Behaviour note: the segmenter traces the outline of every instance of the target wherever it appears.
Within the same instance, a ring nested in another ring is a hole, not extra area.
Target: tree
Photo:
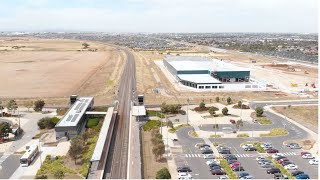
[[[10,132],[12,131],[11,126],[12,125],[7,122],[0,122],[0,139],[3,138],[4,138],[8,137]]]
[[[173,129],[173,123],[170,119],[167,123],[167,127],[171,127],[169,128]]]
[[[156,174],[156,179],[171,179],[171,175],[169,171],[165,166],[164,168],[160,169]]]
[[[227,103],[230,104],[231,104],[232,99],[229,97],[227,99]]]
[[[41,118],[38,122],[37,124],[39,128],[39,129],[43,129],[48,128],[46,129],[51,129],[55,127],[56,123],[55,123],[58,118],[54,117],[50,118],[51,117],[43,117],[45,118]]]
[[[15,100],[10,100],[7,104],[7,108],[11,113],[12,109],[14,112],[18,107],[18,106]]]
[[[63,179],[64,177],[64,171],[60,170],[58,170],[54,172],[54,178],[59,179]]]
[[[262,116],[264,112],[263,108],[262,107],[258,107],[255,109],[256,113],[257,118],[258,117],[262,117]]]
[[[38,112],[42,111],[43,108],[45,104],[46,103],[42,100],[38,100],[34,102],[34,109],[37,113]]]
[[[240,127],[243,127],[243,121],[242,120],[238,120],[235,125],[236,125],[237,128],[240,132]]]
[[[162,139],[161,139],[154,137],[151,139],[152,144],[155,146],[158,144],[162,144],[160,143],[164,144],[163,143]]]
[[[228,115],[228,108],[226,107],[225,106],[222,110],[222,114],[224,115]]]
[[[159,144],[153,147],[152,151],[156,158],[156,160],[159,156],[161,159],[162,156],[165,152],[165,145],[162,143]]]
[[[218,97],[216,97],[216,102],[219,102],[220,100],[220,98]]]
[[[76,161],[78,157],[83,151],[84,150],[83,146],[83,142],[79,142],[79,140],[74,140],[74,137],[71,141],[71,145],[69,150],[68,153],[71,157],[72,158],[75,160],[75,165],[76,163]]]
[[[82,42],[83,49],[87,49],[90,45],[88,43],[84,42],[83,44]]]
[[[213,116],[217,113],[215,113],[215,108],[214,107],[210,107],[209,110],[210,115]]]
[[[203,100],[199,105],[199,108],[203,109],[204,107],[205,109],[205,104]]]
[[[241,110],[242,108],[242,102],[240,101],[238,101],[238,106]]]
[[[24,105],[28,110],[29,113],[29,109],[32,108],[33,104],[34,104],[33,101],[26,101],[24,104]]]

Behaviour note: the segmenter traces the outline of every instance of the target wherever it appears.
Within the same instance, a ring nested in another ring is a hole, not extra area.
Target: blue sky
[[[15,30],[28,30],[32,31],[57,30],[90,31],[121,32],[286,32],[313,33],[318,31],[318,7],[317,0],[0,0],[0,31]]]

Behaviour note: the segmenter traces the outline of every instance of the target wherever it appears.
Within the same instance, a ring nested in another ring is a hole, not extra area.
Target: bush
[[[264,111],[262,107],[258,107],[255,109],[256,113],[257,118],[258,117],[262,117],[263,111]]]
[[[146,115],[150,117],[151,116],[155,116],[160,118],[164,118],[166,117],[162,114],[163,113],[159,111],[147,110],[146,114],[148,114]]]
[[[51,120],[55,125],[59,122],[60,119],[56,117],[52,117]]]
[[[35,179],[48,179],[47,175],[36,175]]]
[[[198,135],[196,131],[192,130],[190,133],[190,136],[194,137],[198,137]]]
[[[227,103],[230,104],[231,104],[232,100],[231,97],[228,97],[227,99]]]
[[[161,112],[166,113],[174,113],[172,114],[176,113],[180,113],[179,112],[181,108],[181,105],[180,104],[176,104],[168,105],[166,103],[162,103],[161,108]]]
[[[55,117],[43,117],[45,118],[41,118],[38,122],[37,124],[40,130],[41,129],[50,129],[54,128],[57,123],[58,121],[59,123],[59,118]]]
[[[99,123],[99,119],[95,118],[93,119],[89,119],[86,124],[87,129],[88,128],[92,128],[98,125]]]
[[[155,129],[161,126],[161,121],[157,120],[151,120],[147,121],[147,122],[143,127],[144,131],[149,131],[153,129]]]
[[[210,135],[210,138],[221,138],[223,136],[219,135]]]
[[[171,175],[169,171],[165,166],[164,168],[160,169],[156,174],[156,179],[171,179]]]
[[[56,170],[58,171],[54,172],[54,177],[57,179],[63,179],[64,175],[64,172],[61,170]]]
[[[213,107],[210,107],[209,110],[209,114],[212,116],[216,114],[216,113]]]
[[[216,97],[216,102],[219,102],[220,100],[220,98],[218,97]]]
[[[38,112],[42,111],[43,108],[45,104],[46,103],[42,100],[38,100],[34,102],[34,109],[37,113]]]
[[[260,134],[260,137],[271,136],[281,136],[289,134],[287,133],[289,132],[285,129],[281,128],[274,128],[272,129],[271,129],[269,133],[264,134]]]
[[[249,137],[249,135],[245,133],[241,133],[243,134],[239,134],[236,136],[240,138]]]
[[[225,106],[222,110],[222,114],[224,115],[228,115],[228,108],[226,107]]]
[[[272,124],[272,122],[266,117],[258,117],[258,122],[261,124]]]
[[[202,109],[206,107],[204,102],[203,101],[199,104],[199,108]]]

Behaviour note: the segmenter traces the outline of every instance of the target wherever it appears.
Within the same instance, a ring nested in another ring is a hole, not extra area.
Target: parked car
[[[245,176],[238,179],[253,179],[253,176],[249,175],[247,176]]]
[[[311,155],[313,154],[305,154],[301,156],[303,157],[301,158],[306,159],[314,159],[315,157]]]
[[[232,159],[227,161],[229,165],[234,163],[237,162],[238,162],[238,160]]]
[[[280,159],[276,162],[280,163],[284,161],[288,161],[290,160],[286,157],[281,159]]]
[[[288,176],[284,175],[280,173],[275,173],[273,178],[276,179],[288,179]]]
[[[248,176],[251,175],[247,172],[239,172],[238,174],[237,172],[238,178],[241,178],[246,176]]]
[[[266,159],[264,160],[258,161],[258,164],[261,165],[267,163],[272,163],[272,161]]]
[[[272,148],[272,143],[267,142],[260,145],[262,146],[260,147],[265,148]]]
[[[282,166],[283,166],[290,164],[294,164],[292,162],[288,161],[284,161],[280,163]]]
[[[188,173],[182,172],[183,173],[178,173],[178,179],[192,179],[192,175]]]
[[[178,139],[177,138],[173,138],[172,141],[178,141]]]
[[[292,149],[301,149],[302,148],[299,144],[296,144],[289,147]]]
[[[280,156],[274,159],[277,161],[281,159],[286,158],[286,156]]]
[[[312,154],[310,152],[306,152],[304,151],[299,154],[302,156],[305,154]]]
[[[234,120],[230,119],[230,123],[235,124],[237,122]]]
[[[231,154],[230,150],[223,150],[218,152],[221,154]]]
[[[204,150],[200,152],[202,152],[202,154],[213,154],[213,151],[211,150]]]
[[[300,174],[296,176],[296,179],[310,179],[309,175],[305,174]]]
[[[254,145],[252,144],[245,144],[240,147],[244,149],[250,147],[254,147]]]
[[[257,151],[257,148],[253,147],[249,147],[244,149],[246,151]]]
[[[270,148],[272,149],[268,149],[267,152],[268,153],[276,153],[280,152],[276,149]]]
[[[182,110],[179,111],[181,115],[186,115],[186,111]]]
[[[264,157],[258,157],[257,156],[256,161],[265,160],[267,159]]]
[[[228,179],[230,178],[226,175],[222,175],[221,177],[220,175],[218,179]]]
[[[297,170],[292,172],[291,173],[292,176],[296,176],[300,174],[304,174],[304,172],[302,171]]]
[[[235,155],[231,154],[227,154],[222,157],[227,160],[228,159],[237,159],[237,157]]]
[[[278,168],[271,168],[266,171],[269,175],[270,174],[281,173],[280,169]]]
[[[294,143],[290,143],[286,145],[288,146],[287,147],[291,148],[291,146],[298,145],[300,144]]]
[[[287,164],[289,165],[285,165],[284,168],[288,170],[297,170],[298,168],[298,166],[294,164]]]
[[[212,170],[211,173],[213,175],[225,175],[226,174],[223,170],[215,169],[217,170]]]
[[[212,159],[207,161],[206,160],[206,164],[209,166],[211,164],[218,164],[219,166],[220,162],[218,159]]]
[[[231,169],[232,168],[235,166],[238,166],[242,163],[238,162],[235,162],[229,165]]]
[[[266,164],[262,164],[261,167],[264,168],[273,168],[275,166],[271,163],[264,163]]]
[[[203,157],[205,159],[214,159],[215,157],[215,155],[213,154],[204,154]]]
[[[240,171],[245,171],[243,167],[241,166],[234,166],[232,169],[232,170],[237,172]]]
[[[317,159],[313,159],[309,161],[309,164],[314,165],[318,165],[318,160]]]
[[[219,169],[217,170],[223,170],[221,166],[210,166],[210,171],[215,170]]]
[[[256,123],[260,122],[256,119],[251,120],[254,122],[252,123]]]
[[[191,169],[189,167],[185,166],[182,166],[177,168],[177,172],[191,172]]]
[[[205,146],[198,148],[202,151],[207,150],[212,150],[210,146]]]
[[[282,153],[276,153],[272,155],[272,158],[275,159],[275,158],[283,156],[284,158],[284,154]]]
[[[210,145],[202,143],[197,143],[195,146],[195,147],[200,149],[202,147],[206,147],[204,146],[210,147]]]

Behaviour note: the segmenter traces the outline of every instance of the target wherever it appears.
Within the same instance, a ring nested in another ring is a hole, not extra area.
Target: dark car
[[[301,152],[300,155],[303,156],[305,154],[312,154],[309,152]]]
[[[296,176],[301,174],[305,174],[304,173],[303,171],[295,170],[297,171],[293,171],[291,174],[292,176]]]
[[[212,163],[213,164],[209,164],[210,169],[212,167],[216,167],[214,166],[219,167],[221,168],[222,167],[218,164]]]
[[[199,147],[200,150],[200,148],[209,147],[210,149],[210,145],[206,144],[203,144],[197,147]]]
[[[288,146],[286,147],[290,147],[294,145],[299,145],[296,143],[290,143],[286,145]]]
[[[269,175],[270,174],[281,173],[280,169],[278,168],[271,168],[266,171]]]
[[[223,158],[226,159],[237,159],[237,157],[235,155],[231,154],[230,154],[223,155]]]
[[[226,173],[220,169],[215,169],[217,170],[212,170],[211,173],[213,175],[225,175]]]
[[[253,147],[248,147],[243,150],[247,151],[257,151],[257,148]]]
[[[230,164],[234,164],[233,163],[238,161],[234,159],[233,159],[227,161],[229,165]]]
[[[221,167],[222,166],[210,166],[210,171],[215,170],[222,170]]]
[[[250,174],[246,172],[240,172],[239,174],[238,172],[238,177],[241,178],[246,177],[244,176],[249,176]]]
[[[278,153],[280,152],[276,149],[270,148],[272,149],[268,149],[267,152],[268,153]]]
[[[223,150],[218,152],[221,154],[231,154],[230,150]]]
[[[237,160],[237,158],[232,156],[230,157],[225,158],[227,161],[232,160]]]
[[[182,115],[186,115],[186,111],[182,110],[180,110],[180,114]]]
[[[234,120],[230,119],[230,123],[235,124],[237,122]]]
[[[272,161],[268,160],[260,160],[262,161],[258,161],[259,166],[260,165],[266,163],[272,163]]]
[[[279,159],[288,158],[285,156],[280,156],[273,159],[277,160],[275,161],[281,160]]]
[[[280,163],[282,166],[283,166],[290,164],[294,164],[292,162],[288,161],[284,161]]]
[[[280,173],[275,173],[274,175],[274,179],[288,179],[288,177]]]
[[[232,169],[232,170],[237,172],[240,171],[245,171],[243,167],[241,166],[234,166]]]
[[[189,167],[185,166],[181,167],[179,167],[177,168],[177,172],[191,172],[191,169]]]
[[[296,176],[296,179],[310,179],[309,175],[305,174],[300,174]]]
[[[213,154],[213,151],[208,149],[207,150],[203,150],[202,153],[203,154]]]

